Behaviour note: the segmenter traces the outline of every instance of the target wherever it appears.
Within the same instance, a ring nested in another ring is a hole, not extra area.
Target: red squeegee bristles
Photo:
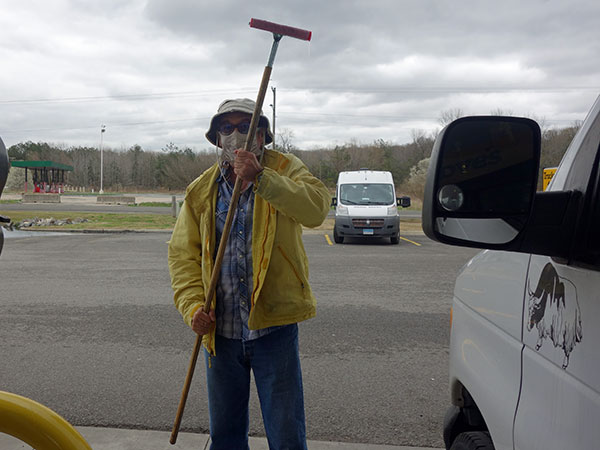
[[[312,32],[310,31],[266,21],[252,18],[249,25],[251,27],[267,31],[274,33],[299,39],[304,40],[311,41]]]

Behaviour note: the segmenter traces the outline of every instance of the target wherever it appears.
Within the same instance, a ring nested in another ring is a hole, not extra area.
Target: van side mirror
[[[402,208],[407,208],[411,206],[411,201],[410,197],[406,196],[402,196],[404,197],[398,197],[396,200],[397,206],[404,207]]]
[[[450,244],[481,248],[514,249],[517,238],[524,229],[528,221],[535,197],[540,156],[541,138],[540,128],[536,122],[526,118],[491,116],[473,116],[458,119],[446,126],[437,137],[432,153],[425,188],[422,221],[424,233],[431,239]]]
[[[332,197],[331,204],[332,208],[333,207],[337,206],[337,199],[336,197]]]

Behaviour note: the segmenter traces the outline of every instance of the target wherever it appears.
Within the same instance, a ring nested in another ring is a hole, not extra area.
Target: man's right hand
[[[192,320],[192,328],[196,333],[200,335],[204,335],[208,333],[214,325],[216,318],[214,310],[210,310],[209,314],[205,313],[201,308],[196,311]]]

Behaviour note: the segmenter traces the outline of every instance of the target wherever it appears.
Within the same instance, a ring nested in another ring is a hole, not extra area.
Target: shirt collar
[[[219,173],[216,179],[216,183],[218,184],[225,181],[229,176],[232,169],[228,164],[227,166],[223,168],[219,168]]]
[[[227,166],[224,168],[219,170],[219,173],[215,181],[218,184],[220,184],[227,181],[232,170],[231,166]],[[242,194],[248,190],[253,186],[253,182],[250,182],[246,189],[242,191]],[[233,189],[233,185],[228,183],[226,183],[230,185],[230,189]]]

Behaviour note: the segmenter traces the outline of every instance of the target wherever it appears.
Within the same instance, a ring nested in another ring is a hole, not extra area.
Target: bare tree
[[[543,116],[531,115],[530,118],[537,122],[540,127],[543,136],[549,129],[549,126],[548,126],[546,118]]]
[[[490,115],[495,116],[511,116],[513,115],[513,111],[511,110],[503,110],[503,109],[498,107],[491,111],[490,110]]]
[[[464,112],[459,108],[452,108],[443,111],[440,113],[440,117],[438,119],[438,123],[443,127],[455,120],[459,118],[464,116]]]
[[[282,128],[275,137],[279,145],[277,147],[278,150],[284,153],[289,153],[298,148],[293,144],[294,133],[291,129],[287,128]]]
[[[411,131],[412,143],[417,151],[418,156],[419,160],[423,159],[427,157],[431,154],[434,138],[428,135],[424,130],[418,129],[412,129]]]

